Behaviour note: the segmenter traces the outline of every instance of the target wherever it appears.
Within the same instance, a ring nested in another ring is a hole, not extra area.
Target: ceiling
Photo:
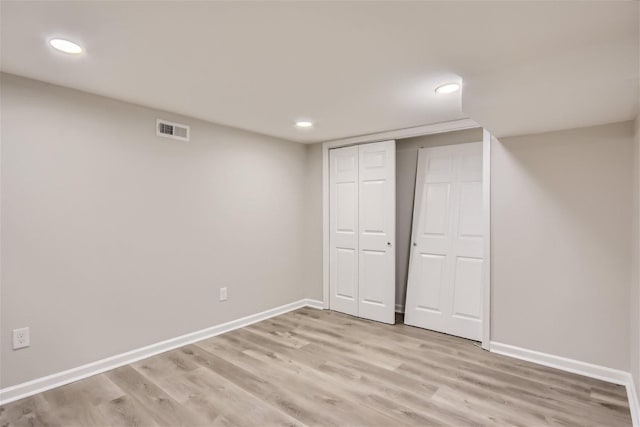
[[[540,2],[536,1],[492,2],[179,2],[128,2],[1,1],[1,67],[3,71],[256,132],[307,143],[436,123],[470,117],[499,136],[531,133],[632,119],[638,113],[638,36],[639,2]],[[75,58],[53,50],[46,43],[52,37],[68,38],[84,46],[86,53]],[[435,95],[434,88],[441,83],[463,80],[463,94]],[[316,125],[308,131],[294,128],[295,120],[312,119]]]

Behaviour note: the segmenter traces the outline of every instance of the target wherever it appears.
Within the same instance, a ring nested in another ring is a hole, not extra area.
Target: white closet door
[[[330,168],[330,309],[360,317],[393,324],[395,319],[395,141],[382,142],[329,150]]]
[[[358,315],[358,173],[358,146],[329,150],[330,168],[330,309],[356,316]]]
[[[359,283],[358,308],[360,317],[392,324],[395,322],[395,164],[395,140],[359,145]]]
[[[404,323],[476,340],[481,340],[483,240],[482,215],[482,142],[419,149],[418,169],[416,182],[409,275]]]

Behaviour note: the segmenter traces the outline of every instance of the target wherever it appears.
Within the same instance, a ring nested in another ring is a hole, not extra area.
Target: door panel
[[[355,233],[357,226],[357,185],[353,182],[341,182],[336,184],[336,189],[337,195],[336,199],[337,215],[337,231],[344,233]]]
[[[417,256],[419,264],[417,267],[419,270],[419,275],[423,280],[424,285],[417,289],[416,300],[416,308],[420,310],[429,311],[439,314],[443,312],[444,302],[443,295],[445,267],[446,258],[441,255],[426,254],[422,253]]]
[[[348,147],[329,151],[330,169],[330,307],[334,310],[353,315],[357,315],[358,311],[358,197],[358,147]]]
[[[336,295],[339,297],[346,298],[352,301],[355,301],[357,293],[357,255],[355,249],[343,248],[336,248]]]
[[[430,204],[424,206],[425,212],[425,217],[423,234],[426,236],[445,236],[447,232],[447,226],[450,185],[447,183],[426,183],[424,188],[426,193],[424,200],[429,200]]]
[[[476,238],[482,238],[482,182],[475,182],[471,183],[461,183],[459,231],[459,237]]]
[[[358,309],[360,317],[387,323],[395,324],[395,140],[375,143],[365,144],[359,146],[359,283],[359,296]]]
[[[482,252],[483,237],[482,194],[482,143],[472,143],[420,149],[419,153],[409,274],[405,315],[405,323],[477,340],[481,340],[482,274],[483,257]]]
[[[453,316],[474,319],[480,319],[481,299],[481,287],[477,285],[481,284],[482,270],[482,260],[474,258],[457,257],[456,261],[455,276],[453,287]]]
[[[386,255],[385,251],[361,250],[361,254],[360,258],[362,266],[361,270],[362,274],[360,282],[367,285],[360,287],[360,300],[365,303],[384,306],[386,298],[385,293],[385,289],[387,285],[385,278],[386,272],[385,259]]]
[[[361,204],[360,225],[363,232],[370,235],[377,234],[385,234],[385,211],[384,207],[386,186],[388,185],[385,181],[375,180],[363,182],[361,188]]]

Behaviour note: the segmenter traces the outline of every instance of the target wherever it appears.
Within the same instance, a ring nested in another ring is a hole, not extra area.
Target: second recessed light
[[[313,122],[308,120],[300,120],[295,123],[296,127],[301,128],[309,128],[313,127]]]
[[[448,83],[437,87],[434,91],[438,94],[449,94],[457,91],[461,88],[459,83]]]
[[[82,47],[75,43],[64,39],[54,38],[49,41],[49,44],[54,48],[65,53],[72,54],[79,54],[83,51]]]

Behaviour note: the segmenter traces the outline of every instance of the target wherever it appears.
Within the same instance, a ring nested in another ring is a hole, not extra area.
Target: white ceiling
[[[39,2],[1,1],[1,58],[3,71],[215,122],[302,142],[312,142],[429,124],[470,117],[499,136],[538,132],[632,119],[638,111],[638,2],[481,2],[158,2]],[[52,50],[46,41],[55,36],[78,41],[87,51],[81,57],[71,57]],[[433,90],[439,83],[464,79],[462,106],[460,93],[438,97]],[[292,125],[299,118],[309,118],[317,122],[313,130],[301,131]]]

